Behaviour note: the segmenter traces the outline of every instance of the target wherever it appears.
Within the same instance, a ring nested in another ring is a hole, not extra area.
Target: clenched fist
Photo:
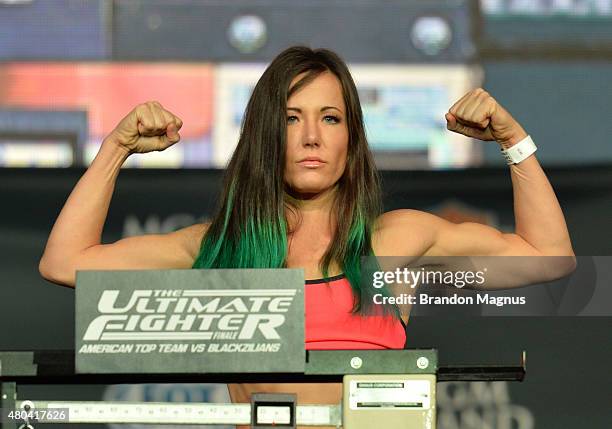
[[[150,101],[137,106],[125,117],[120,122],[107,138],[113,141],[130,153],[145,153],[155,151],[162,151],[180,140],[179,130],[182,126],[182,120],[167,110],[157,101]]]
[[[448,130],[474,138],[487,141],[494,140],[504,147],[508,147],[524,138],[527,134],[517,121],[488,93],[481,87],[466,94],[451,107],[445,116]]]

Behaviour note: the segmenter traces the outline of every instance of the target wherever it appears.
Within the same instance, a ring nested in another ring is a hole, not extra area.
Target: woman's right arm
[[[145,269],[190,268],[199,250],[200,241],[207,227],[202,224],[194,225],[169,234],[149,235],[126,238],[111,244],[101,244],[101,237],[110,202],[121,166],[131,154],[163,150],[180,140],[178,132],[183,122],[156,102],[148,102],[140,105],[130,112],[104,140],[96,157],[71,193],[53,227],[39,265],[39,271],[44,278],[58,284],[74,287],[76,270],[93,269]]]

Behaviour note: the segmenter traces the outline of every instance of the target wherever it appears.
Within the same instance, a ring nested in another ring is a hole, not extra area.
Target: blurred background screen
[[[134,106],[148,100],[157,100],[184,120],[181,143],[164,152],[129,158],[127,167],[224,168],[238,140],[243,111],[251,92],[267,63],[286,47],[297,44],[334,49],[348,62],[359,90],[369,140],[380,169],[442,169],[486,166],[499,160],[496,147],[447,132],[443,113],[466,92],[482,85],[509,109],[536,139],[556,142],[538,151],[543,164],[572,165],[577,163],[612,161],[612,148],[603,141],[609,131],[585,110],[585,102],[593,112],[608,103],[610,67],[600,59],[612,55],[612,0],[600,0],[360,1],[230,1],[196,0],[176,2],[161,0],[0,0],[0,121],[2,125],[0,167],[48,167],[88,166],[104,138]],[[87,129],[68,138],[51,136],[66,125],[64,115],[43,116],[44,112],[82,112]],[[591,131],[579,150],[571,143],[582,136],[570,123],[541,122],[569,103],[567,115]],[[41,113],[27,120],[35,132],[24,133],[15,111]],[[517,61],[522,71],[516,74]]]
[[[184,120],[181,143],[163,152],[129,158],[127,167],[224,168],[238,140],[243,113],[252,89],[268,63],[276,54],[294,43],[333,48],[349,63],[361,97],[368,137],[381,169],[459,168],[483,164],[480,144],[445,130],[444,112],[467,91],[484,84],[482,67],[476,62],[475,31],[479,9],[469,2],[438,1],[424,2],[386,2],[382,9],[379,2],[311,1],[302,3],[291,1],[186,1],[177,3],[165,1],[46,0],[0,0],[0,25],[3,42],[0,49],[0,121],[3,125],[0,143],[0,165],[6,167],[52,167],[85,166],[91,162],[103,140],[123,116],[139,103],[155,99]],[[85,134],[76,131],[68,141],[50,137],[66,126],[66,115],[51,115],[52,112],[84,112]],[[24,120],[37,131],[24,134]],[[28,116],[28,112],[39,112],[39,116]]]
[[[612,52],[612,1],[608,0],[480,0],[483,17],[483,49],[490,50],[506,49],[511,51],[547,55],[556,52],[569,52],[590,53],[596,56],[604,51]]]

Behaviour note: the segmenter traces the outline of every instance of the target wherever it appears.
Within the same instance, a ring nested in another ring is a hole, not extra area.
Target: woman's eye
[[[340,122],[340,120],[338,117],[331,115],[327,115],[323,118],[326,123],[336,124]],[[298,117],[294,115],[292,115],[287,117],[287,123],[292,124],[290,123],[294,123],[298,121]]]

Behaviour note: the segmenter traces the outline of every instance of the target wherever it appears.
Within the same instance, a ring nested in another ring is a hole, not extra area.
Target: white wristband
[[[505,158],[508,165],[517,164],[521,162],[531,155],[536,152],[537,148],[534,143],[529,135],[523,139],[509,148],[501,150],[502,154]]]

